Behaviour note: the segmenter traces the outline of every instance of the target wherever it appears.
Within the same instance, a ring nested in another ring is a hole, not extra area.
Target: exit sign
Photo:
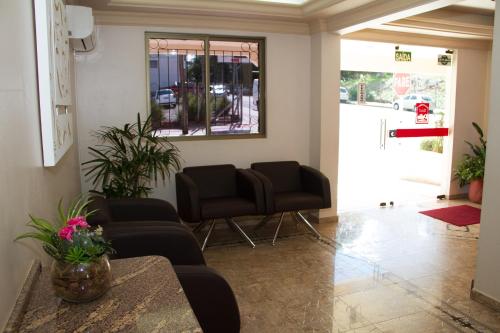
[[[395,51],[395,61],[398,62],[411,62],[412,58],[411,57],[411,52],[407,51],[397,51],[399,50]]]

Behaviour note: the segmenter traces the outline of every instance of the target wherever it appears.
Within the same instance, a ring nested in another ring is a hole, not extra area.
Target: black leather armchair
[[[239,309],[234,295],[231,288],[225,279],[213,269],[207,267],[198,242],[189,228],[179,222],[179,218],[174,208],[166,201],[155,199],[105,199],[101,197],[93,197],[87,209],[95,212],[87,218],[90,225],[102,225],[105,238],[111,240],[112,246],[116,251],[112,258],[125,258],[152,255],[158,255],[166,257],[170,260],[200,325],[205,333],[232,332],[240,332],[240,320]]]
[[[176,174],[177,203],[179,214],[183,221],[200,224],[193,230],[199,230],[209,223],[209,228],[201,249],[204,250],[214,228],[216,219],[224,219],[232,229],[237,231],[253,248],[255,245],[242,229],[234,222],[233,217],[266,213],[266,209],[264,201],[262,184],[255,175],[246,170],[236,169],[232,164],[192,167],[184,168],[182,172]]]
[[[331,208],[331,200],[330,187],[328,178],[319,171],[313,168],[301,165],[295,161],[280,161],[278,162],[270,162],[252,163],[251,169],[254,175],[262,182],[265,195],[266,211],[267,215],[259,225],[260,226],[267,222],[271,218],[272,214],[281,213],[280,219],[273,240],[274,246],[283,221],[284,212],[290,212],[295,219],[302,222],[315,234],[318,239],[322,237],[320,234],[304,216],[300,212],[299,210]]]

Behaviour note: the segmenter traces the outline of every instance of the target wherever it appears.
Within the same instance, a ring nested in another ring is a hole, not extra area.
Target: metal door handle
[[[387,120],[385,119],[381,119],[380,122],[380,127],[379,140],[380,148],[381,150],[385,150],[386,146],[386,134]]]

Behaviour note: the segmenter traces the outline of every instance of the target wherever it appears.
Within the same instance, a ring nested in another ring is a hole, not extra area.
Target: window
[[[263,137],[265,133],[265,103],[264,72],[265,38],[257,38],[217,36],[206,36],[160,33],[146,33],[148,92],[148,107],[151,113],[154,127],[160,135],[172,138],[228,138]]]

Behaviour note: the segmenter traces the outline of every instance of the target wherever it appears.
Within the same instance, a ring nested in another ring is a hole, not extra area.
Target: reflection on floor
[[[323,223],[318,226],[325,237],[325,241],[318,241],[308,234],[296,232],[279,240],[274,248],[268,240],[259,242],[255,250],[244,244],[210,247],[205,253],[209,265],[220,271],[229,281],[237,296],[242,318],[242,332],[487,332],[500,331],[500,314],[470,300],[469,292],[474,273],[479,225],[472,226],[467,233],[464,228],[453,227],[418,213],[417,211],[464,203],[443,201],[438,203],[370,210],[342,215],[338,223]],[[295,229],[293,220],[286,222]]]

